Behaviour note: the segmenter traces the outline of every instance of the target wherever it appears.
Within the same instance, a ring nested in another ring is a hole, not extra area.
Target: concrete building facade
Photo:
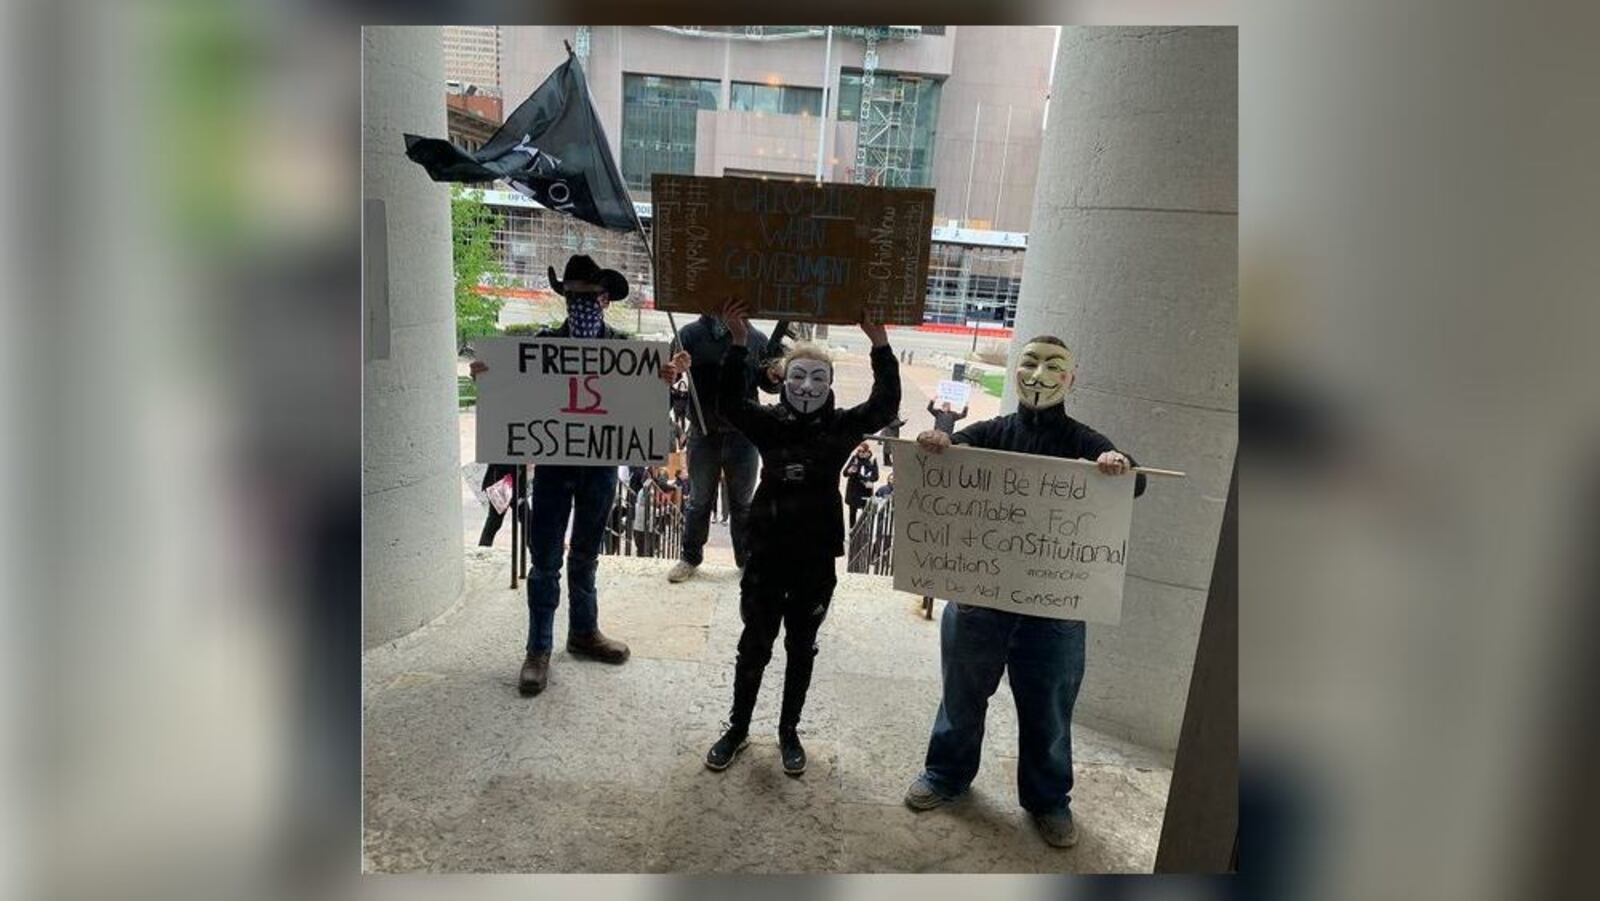
[[[411,632],[457,601],[463,585],[461,488],[449,194],[405,156],[401,134],[445,134],[445,103],[438,84],[444,72],[438,28],[369,27],[362,30],[363,94],[362,188],[363,210],[363,414],[362,499],[363,645],[369,647]]]
[[[1237,31],[1232,28],[1069,28],[1063,30],[1050,116],[1018,311],[1013,356],[1030,335],[1060,335],[1077,355],[1077,383],[1066,404],[1069,414],[1092,425],[1147,465],[1185,471],[1184,479],[1151,478],[1148,493],[1135,501],[1121,624],[1089,629],[1088,669],[1078,704],[1084,723],[1151,747],[1173,749],[1177,742],[1237,444]],[[1016,391],[1008,384],[1002,408],[1014,408]]]
[[[699,175],[760,174],[814,177],[821,152],[823,180],[849,182],[859,179],[858,141],[874,124],[860,121],[860,80],[869,43],[858,31],[836,26],[831,42],[819,26],[774,33],[637,26],[595,26],[573,27],[537,26],[502,28],[502,81],[508,112],[566,58],[565,40],[580,48],[597,110],[625,176],[639,174],[635,165],[623,166],[631,144],[690,142],[686,172]],[[919,124],[906,116],[889,127],[896,132],[931,131],[911,182],[937,190],[935,216],[941,224],[1004,231],[1028,231],[1056,31],[1040,26],[923,26],[896,31],[873,42],[876,80],[904,90],[905,104],[918,101]],[[682,110],[694,121],[677,135],[639,134],[650,125],[649,117],[628,114],[645,104]],[[634,179],[635,200],[648,201],[648,179]]]
[[[1014,316],[1040,150],[1056,30],[1042,26],[915,26],[874,29],[812,26],[735,28],[614,26],[505,27],[500,31],[504,107],[507,114],[565,59],[569,41],[585,67],[598,114],[647,228],[649,224],[649,175],[656,171],[933,187],[936,193],[934,247],[930,264],[927,322],[1009,326]],[[606,233],[514,203],[497,204],[505,220],[499,243],[505,270],[518,290],[542,291],[544,267],[575,251],[602,256],[631,277],[636,302],[648,304],[654,291],[642,242],[632,236]]]
[[[501,26],[442,26],[440,35],[442,43],[444,76],[447,82],[453,82],[461,93],[469,86],[475,86],[479,93],[501,96]]]

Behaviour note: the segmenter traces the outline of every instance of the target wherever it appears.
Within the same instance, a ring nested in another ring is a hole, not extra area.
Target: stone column
[[[1096,428],[1144,464],[1187,471],[1187,479],[1153,479],[1135,504],[1122,621],[1118,627],[1089,626],[1088,673],[1078,703],[1077,720],[1157,748],[1175,748],[1237,442],[1237,36],[1233,28],[1065,28],[1060,41],[1025,262],[1012,355],[1034,334],[1057,334],[1078,358],[1077,386],[1066,402],[1068,414]],[[1014,409],[1016,393],[1008,383],[1003,406]]]
[[[442,137],[446,134],[441,36],[438,27],[369,27],[363,29],[363,417],[363,536],[364,646],[370,647],[412,631],[455,602],[463,585],[463,541],[450,212],[447,186],[435,183],[404,155],[403,132]]]

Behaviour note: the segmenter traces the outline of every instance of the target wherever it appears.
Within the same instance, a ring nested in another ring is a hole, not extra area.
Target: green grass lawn
[[[979,374],[979,381],[983,389],[991,395],[998,397],[1002,395],[1004,384],[1004,373],[997,372],[993,373],[986,372]]]

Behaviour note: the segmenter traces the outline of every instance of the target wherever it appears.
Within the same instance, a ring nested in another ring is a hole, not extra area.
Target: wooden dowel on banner
[[[510,525],[511,547],[511,569],[510,588],[514,590],[518,587],[519,575],[518,563],[519,559],[518,551],[521,540],[519,525],[521,517],[519,503],[522,490],[519,465],[518,470],[513,476],[513,492],[511,501],[508,511],[511,521]]]
[[[1096,466],[1095,461],[1072,458],[1057,458],[989,448],[972,448],[987,452],[1027,458],[1031,460],[1046,459],[1060,460],[1064,462],[1087,466]],[[1180,471],[1141,466],[1131,468],[1132,472],[1153,476],[1180,478],[1186,477],[1186,473]],[[887,442],[895,442],[915,447],[919,446],[915,439],[895,438],[872,435],[865,436],[864,440]]]

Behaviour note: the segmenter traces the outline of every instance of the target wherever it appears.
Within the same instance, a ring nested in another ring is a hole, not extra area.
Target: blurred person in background
[[[680,583],[694,576],[703,559],[703,550],[717,502],[719,482],[725,481],[735,565],[744,567],[747,557],[746,518],[757,475],[758,455],[754,445],[721,415],[717,388],[726,356],[733,339],[722,320],[705,313],[679,331],[674,343],[690,356],[690,382],[700,391],[698,416],[690,416],[687,462],[691,487],[679,560],[668,573],[669,582]],[[766,335],[752,326],[742,340],[748,352],[741,360],[746,400],[755,400],[758,388],[772,394],[778,387],[760,365],[761,355],[769,343]]]
[[[895,420],[876,433],[881,437],[892,438],[900,438],[900,431],[906,424],[905,420],[897,416]],[[888,467],[893,467],[893,444],[886,441],[883,445],[883,466]]]
[[[933,430],[949,435],[954,433],[955,423],[967,417],[969,408],[965,405],[959,413],[953,412],[951,403],[945,400],[936,410],[934,402],[930,400],[927,406],[928,413],[934,417],[934,423]]]
[[[681,378],[671,386],[670,401],[671,417],[675,427],[675,434],[687,434],[689,413],[691,400],[689,394],[687,379]]]
[[[849,509],[848,526],[854,527],[860,511],[866,504],[872,493],[872,486],[879,477],[878,466],[867,443],[863,442],[857,446],[854,454],[844,468],[843,475],[847,480],[846,493],[846,503]]]
[[[657,515],[658,507],[666,501],[674,488],[659,467],[631,467],[629,487],[632,493],[632,502],[628,527],[633,531],[635,554],[642,557],[654,557],[656,553],[663,524]]]
[[[497,509],[492,502],[488,502],[487,513],[478,544],[482,547],[491,547],[503,522],[505,513]],[[515,479],[517,470],[517,464],[502,464],[492,463],[487,466],[481,487],[486,491],[492,486],[508,477]]]

